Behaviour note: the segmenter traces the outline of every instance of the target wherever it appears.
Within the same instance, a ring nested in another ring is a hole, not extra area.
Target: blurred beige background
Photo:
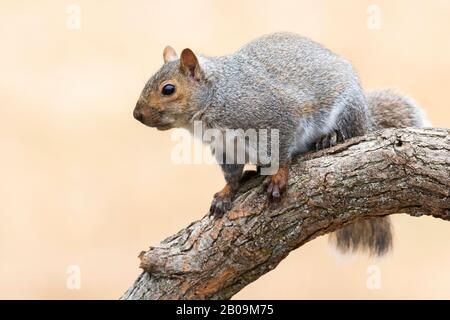
[[[213,193],[224,184],[219,168],[211,165],[176,165],[170,162],[171,147],[170,132],[161,132],[145,127],[133,119],[132,110],[146,80],[162,63],[162,48],[169,44],[180,50],[187,46],[203,54],[218,55],[230,53],[256,36],[276,31],[293,31],[315,39],[353,62],[366,88],[397,88],[413,96],[424,108],[435,127],[450,127],[450,0],[352,1],[210,1],[8,1],[2,0],[0,6],[0,149],[0,298],[56,299],[116,299],[129,287],[139,273],[137,254],[206,214]],[[430,218],[395,216],[394,221],[396,230],[395,249],[389,257],[376,261],[361,257],[337,259],[323,236],[294,252],[274,270],[240,292],[235,298],[375,298],[450,298],[450,224]],[[78,291],[66,287],[72,265],[79,266],[81,273],[81,286]],[[373,11],[372,3],[381,10],[380,30],[369,28]],[[73,29],[73,2],[81,9],[80,29]],[[371,286],[375,276],[381,280],[381,289]]]

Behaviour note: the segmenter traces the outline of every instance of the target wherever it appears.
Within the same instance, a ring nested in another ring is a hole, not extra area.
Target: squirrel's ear
[[[179,59],[178,58],[178,56],[175,50],[170,46],[166,46],[164,49],[163,53],[164,63],[165,63]]]
[[[196,79],[200,79],[200,68],[197,57],[195,55],[191,49],[187,48],[182,51],[180,61],[180,67],[183,73]]]

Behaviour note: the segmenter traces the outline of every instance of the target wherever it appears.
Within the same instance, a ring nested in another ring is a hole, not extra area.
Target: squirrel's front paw
[[[288,179],[288,166],[284,166],[279,168],[278,172],[274,175],[270,177],[270,180],[267,187],[267,192],[268,200],[272,202],[279,202],[281,199],[286,190]]]
[[[232,201],[231,197],[224,197],[219,194],[221,193],[216,193],[210,207],[210,215],[217,217],[221,217],[222,216],[229,210],[230,210]]]
[[[227,184],[224,188],[224,189],[214,195],[213,201],[212,201],[210,209],[209,214],[216,217],[220,217],[224,215],[227,211],[231,209],[232,199],[232,194],[231,189],[230,189]]]

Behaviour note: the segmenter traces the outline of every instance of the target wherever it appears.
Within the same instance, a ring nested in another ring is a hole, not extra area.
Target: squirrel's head
[[[199,109],[196,97],[196,93],[201,89],[204,77],[197,58],[193,52],[189,49],[183,49],[180,58],[172,47],[168,46],[163,51],[164,63],[160,70],[150,78],[143,90],[134,110],[133,114],[136,119],[148,126],[155,127],[159,130],[167,130],[173,128],[184,127],[188,126],[192,118]]]

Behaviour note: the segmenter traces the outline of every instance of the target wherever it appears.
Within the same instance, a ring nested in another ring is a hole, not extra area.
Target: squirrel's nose
[[[143,113],[137,108],[135,108],[133,112],[133,115],[135,119],[141,122],[142,122],[143,118]]]
[[[134,109],[133,113],[133,117],[138,121],[142,122],[142,121],[144,118],[144,113],[142,111],[142,106],[139,100]]]

